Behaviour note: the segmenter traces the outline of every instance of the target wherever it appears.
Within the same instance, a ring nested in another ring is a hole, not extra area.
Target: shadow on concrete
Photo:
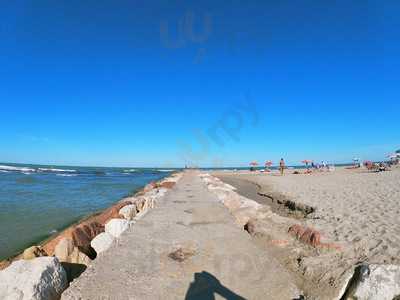
[[[218,279],[211,274],[205,271],[194,274],[194,282],[191,283],[185,297],[185,300],[215,300],[215,293],[222,297],[228,300],[246,300],[246,299],[238,295],[221,284]]]

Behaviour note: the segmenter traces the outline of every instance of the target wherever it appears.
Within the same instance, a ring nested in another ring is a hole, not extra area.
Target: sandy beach
[[[339,281],[344,278],[339,278],[353,266],[361,262],[380,264],[400,264],[400,184],[400,168],[395,168],[387,172],[375,173],[364,170],[351,170],[343,168],[338,168],[332,172],[319,172],[309,175],[304,174],[296,175],[289,169],[283,178],[276,173],[226,172],[218,172],[212,173],[225,182],[234,186],[238,189],[238,193],[254,200],[264,205],[269,205],[274,212],[283,216],[289,220],[317,230],[321,233],[321,238],[328,243],[333,243],[340,246],[340,251],[328,253],[319,253],[310,255],[308,265],[298,269],[306,277],[314,277],[316,282],[320,282],[322,277],[327,278],[331,277]],[[277,203],[277,198],[289,199],[297,204],[303,204],[315,208],[314,212],[302,217],[285,212],[285,208]]]
[[[304,219],[305,223],[323,232],[326,239],[344,244],[353,247],[364,248],[366,256],[371,260],[387,260],[392,261],[399,260],[400,250],[400,168],[396,168],[389,172],[375,173],[365,171],[340,168],[333,172],[316,173],[312,175],[301,175],[287,174],[282,177],[275,174],[225,174],[219,178],[225,178],[232,184],[236,184],[229,177],[252,182],[261,187],[260,192],[268,194],[279,193],[297,202],[306,204],[314,207],[316,211],[308,218]]]

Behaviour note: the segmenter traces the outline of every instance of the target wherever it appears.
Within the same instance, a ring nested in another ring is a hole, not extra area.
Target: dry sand
[[[324,272],[336,279],[341,276],[353,266],[359,262],[391,264],[400,264],[400,168],[394,168],[390,172],[372,173],[365,170],[351,170],[339,168],[332,172],[315,173],[311,175],[294,175],[292,170],[288,170],[283,178],[274,172],[270,174],[242,172],[220,172],[212,174],[238,188],[239,192],[263,204],[269,204],[273,209],[277,202],[268,198],[262,203],[260,196],[255,196],[255,191],[249,191],[252,187],[262,193],[268,195],[280,195],[293,201],[314,207],[316,211],[305,218],[294,220],[297,222],[320,231],[324,241],[341,245],[342,249],[339,253],[316,255],[308,263],[319,271],[312,270],[315,274],[305,274],[308,276],[315,275],[328,277]],[[304,268],[300,271],[307,273]],[[275,207],[275,212],[280,212]]]

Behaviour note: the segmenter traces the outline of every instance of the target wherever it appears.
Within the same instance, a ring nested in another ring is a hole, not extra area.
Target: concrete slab
[[[174,188],[158,203],[156,207],[121,236],[117,243],[99,256],[80,278],[74,281],[64,293],[61,299],[208,299],[296,299],[300,293],[293,283],[289,274],[265,251],[255,245],[249,235],[235,224],[233,218],[225,207],[208,191],[195,171],[186,173]]]

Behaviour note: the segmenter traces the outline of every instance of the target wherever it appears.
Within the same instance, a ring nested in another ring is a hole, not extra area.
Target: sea
[[[62,230],[81,219],[106,208],[126,196],[131,195],[151,181],[159,180],[171,174],[177,169],[125,168],[85,167],[52,166],[0,163],[0,260],[4,259],[16,254],[26,248],[41,241]]]

